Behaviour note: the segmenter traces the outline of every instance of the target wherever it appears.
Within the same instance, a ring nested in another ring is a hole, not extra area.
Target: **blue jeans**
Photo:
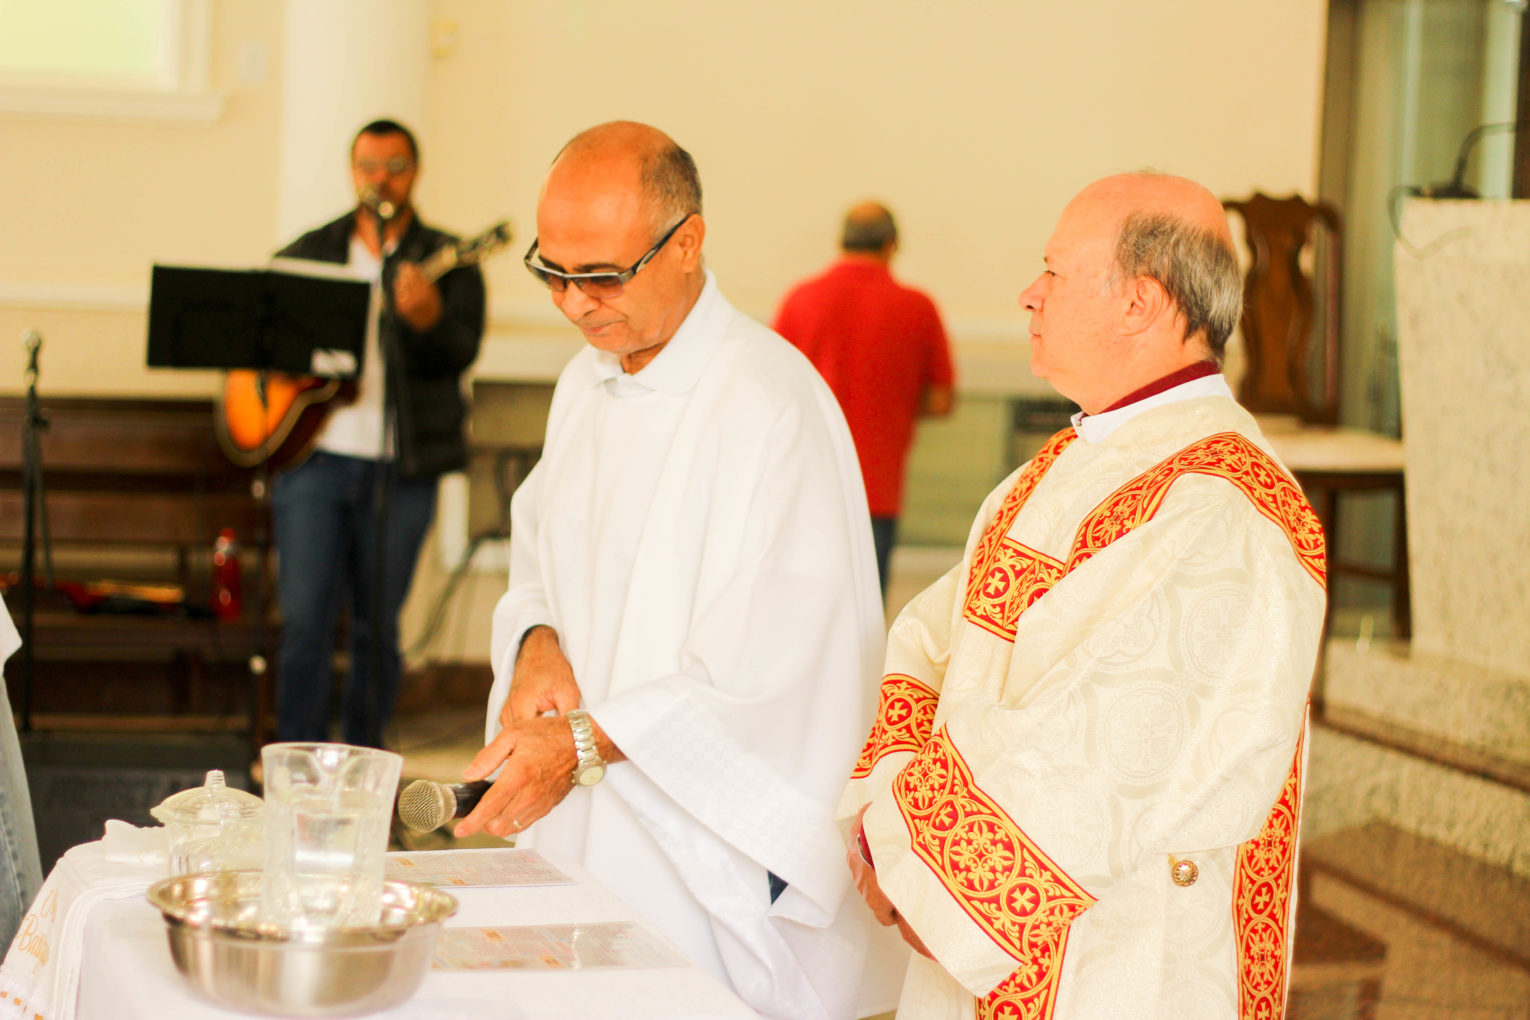
[[[333,652],[339,610],[344,603],[350,616],[350,665],[342,702],[342,740],[355,745],[381,746],[381,736],[397,697],[401,668],[398,644],[398,616],[411,581],[418,554],[434,512],[436,480],[399,478],[393,464],[317,451],[300,465],[276,476],[272,498],[279,565],[278,591],[282,613],[282,634],[277,666],[277,739],[283,741],[328,741]],[[373,620],[376,547],[375,487],[380,466],[390,474],[380,620]],[[378,632],[379,676],[372,676],[374,628]]]
[[[879,574],[879,581],[882,595],[885,600],[888,585],[890,553],[895,543],[898,521],[898,517],[884,517],[872,516],[871,522],[875,553]]]

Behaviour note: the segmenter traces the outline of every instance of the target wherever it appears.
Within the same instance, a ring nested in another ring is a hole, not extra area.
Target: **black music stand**
[[[148,330],[148,366],[175,368],[274,371],[310,376],[357,378],[362,370],[371,304],[371,281],[354,277],[332,263],[280,258],[261,268],[233,269],[155,265],[152,272]],[[249,668],[254,688],[251,699],[252,735],[262,732],[260,685],[270,666],[264,653],[264,569],[256,576],[256,635]],[[252,486],[257,499],[265,500],[269,493],[268,467],[263,463]]]
[[[227,269],[155,265],[152,272],[148,332],[148,365],[152,367],[271,370],[304,375],[350,378],[361,373],[370,302],[371,283],[345,274],[331,264],[281,258],[265,268]]]

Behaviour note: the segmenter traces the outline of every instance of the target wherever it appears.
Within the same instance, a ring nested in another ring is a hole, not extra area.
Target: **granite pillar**
[[[1326,707],[1339,725],[1321,728],[1314,740],[1308,803],[1312,830],[1319,832],[1379,819],[1530,877],[1530,635],[1530,264],[1530,201],[1408,201],[1395,258],[1413,620],[1413,642],[1370,646],[1339,638],[1329,644],[1325,666]]]

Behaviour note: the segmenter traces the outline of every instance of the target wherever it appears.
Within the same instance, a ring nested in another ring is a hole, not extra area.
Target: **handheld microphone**
[[[448,784],[420,778],[406,786],[399,795],[397,805],[397,817],[413,832],[429,832],[445,825],[454,819],[464,817],[472,811],[492,784],[488,779],[460,784]]]

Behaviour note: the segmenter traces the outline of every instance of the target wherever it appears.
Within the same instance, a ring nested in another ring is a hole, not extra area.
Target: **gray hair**
[[[670,143],[644,156],[641,167],[640,178],[643,194],[656,219],[655,232],[660,232],[679,222],[684,217],[702,212],[702,193],[698,170],[692,156],[677,144]]]
[[[1188,341],[1203,330],[1213,355],[1220,362],[1226,342],[1242,314],[1242,283],[1235,254],[1225,240],[1216,233],[1166,213],[1143,211],[1130,214],[1122,222],[1116,241],[1116,271],[1124,280],[1146,275],[1159,282],[1186,318],[1184,339]]]

